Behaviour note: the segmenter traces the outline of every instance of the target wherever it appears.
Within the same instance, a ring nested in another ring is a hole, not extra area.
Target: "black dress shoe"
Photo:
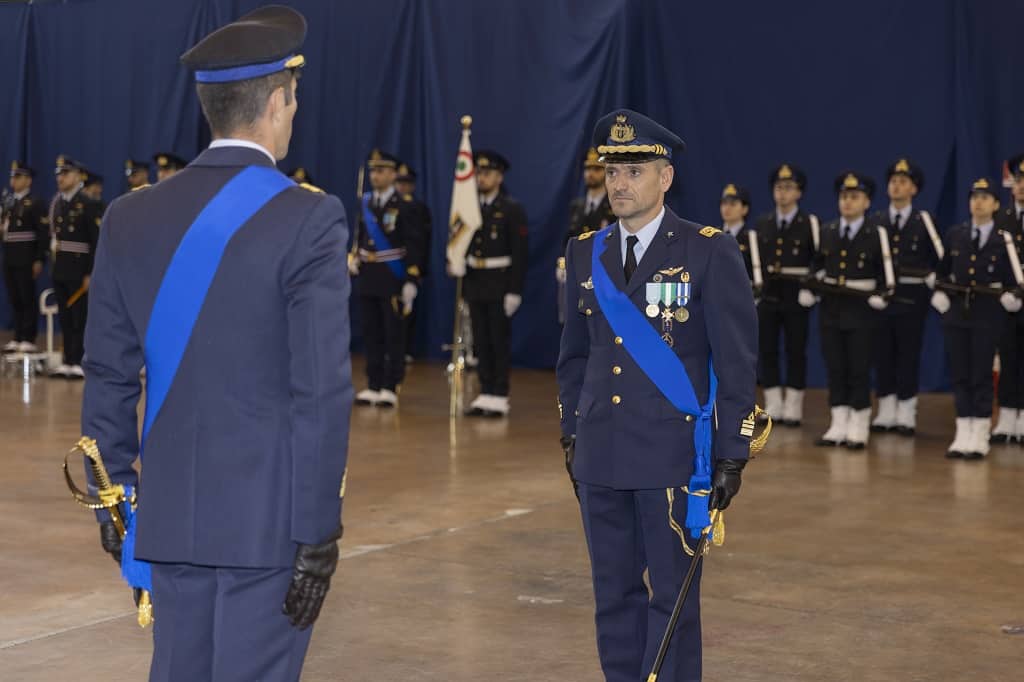
[[[864,450],[867,445],[863,442],[856,442],[846,441],[843,446],[847,449],[856,451],[859,450]]]
[[[994,444],[1005,444],[1009,442],[1011,437],[1008,434],[994,433],[990,435],[989,443]]]
[[[815,441],[815,445],[819,447],[836,447],[842,445],[843,441],[832,440],[823,438],[820,438]]]
[[[965,454],[961,451],[948,450],[945,454],[945,457],[951,459],[957,459],[964,458]]]
[[[464,416],[472,416],[477,417],[485,415],[485,410],[479,407],[471,407],[464,411]]]
[[[984,454],[980,452],[967,452],[963,453],[963,460],[980,460],[984,458]]]
[[[870,431],[875,433],[886,432],[890,430],[890,427],[886,426],[871,424],[870,427]]]
[[[895,426],[895,432],[900,435],[905,436],[915,436],[915,429],[911,427],[903,426]]]

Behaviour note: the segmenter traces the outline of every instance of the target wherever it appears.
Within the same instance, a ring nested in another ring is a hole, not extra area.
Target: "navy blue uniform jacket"
[[[583,483],[625,490],[685,486],[691,474],[694,455],[694,420],[676,409],[634,362],[604,316],[589,283],[594,240],[600,236],[571,240],[566,251],[566,309],[570,311],[563,331],[557,370],[563,436],[576,436],[574,476]],[[758,327],[755,306],[744,263],[735,240],[717,230],[683,220],[666,208],[665,218],[627,286],[625,282],[618,222],[609,230],[607,249],[601,258],[614,285],[626,293],[641,311],[646,307],[645,284],[658,277],[679,279],[679,272],[661,276],[658,271],[685,268],[692,285],[688,321],[672,324],[673,351],[683,362],[700,403],[707,403],[709,387],[708,357],[712,357],[719,381],[715,414],[717,422],[712,451],[712,459],[747,459],[749,452],[749,430],[742,422],[752,419],[755,397]],[[662,319],[646,319],[662,335]]]
[[[349,357],[348,278],[346,264],[347,229],[344,210],[338,198],[295,185],[282,191],[259,211],[229,240],[165,400],[145,443],[138,510],[137,556],[145,560],[231,567],[287,567],[294,563],[296,543],[321,543],[338,530],[341,511],[340,491],[346,464],[352,389]],[[182,172],[153,186],[119,197],[109,208],[103,221],[89,295],[82,433],[96,439],[114,482],[135,483],[133,464],[139,450],[137,410],[146,327],[163,275],[186,230],[225,183],[249,165],[274,167],[262,152],[238,146],[206,150]]]

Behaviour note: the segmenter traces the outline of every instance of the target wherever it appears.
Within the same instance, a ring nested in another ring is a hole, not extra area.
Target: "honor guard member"
[[[795,427],[801,423],[804,392],[806,386],[807,346],[810,310],[816,301],[815,295],[801,284],[809,275],[819,247],[820,233],[818,218],[800,209],[799,202],[807,183],[806,174],[799,168],[790,164],[782,164],[773,171],[770,178],[775,206],[775,211],[764,215],[756,222],[760,249],[767,275],[762,299],[759,305],[760,381],[764,391],[765,410],[777,423]],[[784,338],[786,353],[786,374],[784,395],[779,360],[779,342],[780,332]]]
[[[739,489],[741,472],[748,458],[756,387],[756,310],[737,242],[717,229],[683,220],[664,205],[664,195],[674,181],[674,164],[685,147],[681,138],[645,116],[623,108],[597,121],[593,140],[606,164],[606,187],[619,222],[571,240],[566,251],[569,315],[563,329],[557,370],[562,438],[567,468],[577,490],[591,563],[596,609],[597,648],[607,682],[637,682],[649,674],[700,533],[709,523],[709,509],[725,509]],[[701,680],[700,565],[660,673],[667,680]],[[648,571],[650,594],[642,575]]]
[[[595,148],[591,147],[587,152],[583,165],[583,177],[586,194],[573,200],[569,207],[569,228],[562,245],[563,254],[569,241],[587,232],[602,229],[618,220],[611,209],[605,186],[605,169]],[[566,283],[564,258],[560,257],[556,269],[556,280],[561,286]]]
[[[300,166],[292,169],[286,175],[298,184],[307,183],[315,186],[315,182],[312,177],[305,168]]]
[[[82,190],[85,195],[94,201],[99,202],[102,206],[102,198],[104,186],[104,180],[102,175],[86,169],[84,171],[83,186]]]
[[[426,247],[416,207],[396,191],[397,158],[374,148],[367,161],[372,190],[362,196],[356,234],[349,260],[350,271],[359,277],[358,296],[362,319],[368,387],[356,393],[355,403],[359,405],[373,405],[390,408],[397,406],[397,391],[405,372],[405,318],[411,313],[422,276]]]
[[[973,182],[970,191],[971,222],[950,228],[945,235],[945,256],[938,270],[938,279],[931,303],[942,316],[956,409],[955,436],[945,455],[951,458],[980,459],[989,452],[993,392],[992,369],[999,334],[1003,331],[1008,314],[1017,314],[1021,308],[1019,293],[1022,277],[1012,235],[995,227],[995,216],[999,206],[996,186],[989,178],[981,178]]]
[[[57,378],[84,379],[82,363],[91,274],[103,211],[101,204],[91,198],[84,192],[84,179],[86,172],[81,164],[66,156],[59,156],[56,162],[56,179],[59,192],[52,208],[51,224],[56,244],[52,276],[54,281],[54,290],[58,305],[59,319],[63,340],[63,362],[50,373]]]
[[[998,419],[991,436],[991,443],[1005,443],[1014,440],[1024,444],[1024,313],[1009,314],[998,344],[1000,363],[997,400],[999,407]],[[1024,256],[1024,153],[1009,160],[1007,164],[1013,181],[1012,192],[1013,201],[997,212],[997,227],[1013,236],[1019,260]]]
[[[510,166],[506,158],[496,152],[480,150],[473,154],[477,172],[477,184],[481,207],[482,224],[470,243],[466,257],[467,270],[463,280],[463,296],[469,305],[474,352],[478,360],[477,369],[481,392],[471,403],[467,411],[470,416],[500,417],[509,413],[510,333],[510,319],[520,308],[526,273],[528,250],[527,216],[521,204],[507,194],[503,185],[504,175]]]
[[[311,633],[337,562],[352,391],[349,359],[348,280],[345,266],[346,220],[341,201],[310,186],[297,186],[274,166],[287,153],[297,101],[295,93],[306,21],[292,8],[263,7],[210,34],[183,55],[182,62],[195,71],[199,101],[212,132],[213,143],[173,180],[118,197],[106,215],[94,273],[82,422],[83,434],[95,438],[114,483],[136,487],[135,458],[144,459],[132,557],[108,521],[101,524],[102,547],[119,559],[149,561],[155,629],[150,680],[256,680],[278,682],[298,680]],[[136,414],[142,367],[146,370],[146,400],[140,447]]]
[[[729,183],[723,190],[720,200],[720,211],[724,232],[736,239],[740,251],[743,256],[747,272],[756,301],[760,300],[764,282],[760,254],[760,248],[757,231],[747,220],[750,209],[750,195],[748,189]]]
[[[423,234],[421,238],[421,242],[426,250],[424,258],[424,270],[421,274],[421,279],[426,276],[426,266],[429,260],[427,256],[431,242],[432,224],[432,216],[428,205],[416,196],[416,188],[417,174],[407,163],[401,162],[398,166],[395,184],[397,191],[405,199],[413,204],[419,214],[419,221]],[[417,310],[415,306],[406,319],[406,326],[405,331],[406,339],[405,360],[407,364],[412,362],[416,352],[415,326],[417,315]]]
[[[32,192],[32,187],[35,171],[19,160],[11,163],[10,178],[10,191],[1,209],[0,224],[2,228],[4,281],[13,314],[14,338],[3,347],[3,352],[36,352],[35,344],[39,313],[35,282],[42,271],[49,244],[49,224],[45,202]]]
[[[153,156],[153,162],[156,167],[157,182],[162,181],[172,176],[187,166],[187,162],[180,157],[168,152],[159,152]]]
[[[913,435],[916,428],[917,399],[921,350],[931,290],[934,285],[936,268],[944,255],[944,247],[929,212],[913,208],[913,199],[923,187],[924,177],[920,168],[910,160],[901,157],[887,169],[887,189],[890,202],[888,209],[873,216],[873,221],[887,228],[896,274],[895,300],[884,310],[876,338],[875,373],[878,411],[871,425],[871,431],[892,431],[905,435]]]
[[[815,443],[820,446],[842,445],[854,451],[866,447],[870,430],[870,376],[873,342],[895,284],[895,278],[887,230],[866,216],[875,190],[874,180],[859,173],[845,172],[834,181],[841,218],[828,222],[822,232],[816,277],[824,284],[820,314],[822,349],[827,368],[831,422],[827,432]]]
[[[149,185],[149,180],[150,164],[144,161],[140,161],[130,159],[125,161],[125,174],[128,187],[128,191],[133,191],[142,187]]]

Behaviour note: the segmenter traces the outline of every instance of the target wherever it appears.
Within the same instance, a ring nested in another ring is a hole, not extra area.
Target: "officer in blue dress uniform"
[[[609,682],[633,682],[647,678],[701,529],[708,524],[708,509],[724,509],[739,489],[740,473],[747,460],[754,423],[758,319],[737,242],[715,228],[684,221],[663,204],[684,144],[678,136],[642,114],[621,108],[597,121],[593,140],[606,164],[606,187],[618,222],[600,231],[586,233],[570,242],[566,252],[568,318],[563,329],[558,364],[562,442],[570,475],[577,490],[591,562],[596,610],[597,645],[604,675]],[[659,679],[676,681],[701,679],[701,640],[698,572]],[[642,579],[645,568],[649,575],[652,597]]]
[[[1019,443],[1024,443],[1024,313],[1009,314],[998,344],[1000,367],[997,398],[999,409],[998,418],[990,439],[994,443],[1005,443],[1015,440]],[[1007,164],[1013,178],[1012,199],[1005,208],[999,210],[996,217],[997,227],[1013,236],[1019,262],[1024,256],[1024,153],[1010,159]]]
[[[815,443],[820,446],[842,445],[852,450],[865,449],[870,434],[870,374],[873,342],[895,284],[895,278],[887,229],[874,222],[867,213],[875,188],[874,180],[862,174],[848,171],[837,177],[834,186],[837,195],[840,217],[824,226],[821,236],[821,247],[815,274],[828,288],[822,295],[820,314],[822,352],[826,361],[831,419],[829,429]]]
[[[720,212],[722,220],[722,230],[736,240],[744,261],[750,283],[755,296],[755,300],[759,300],[763,290],[764,281],[760,255],[760,248],[757,230],[748,218],[751,202],[749,190],[729,182],[723,189],[720,199]]]
[[[88,196],[84,192],[85,168],[81,163],[66,156],[59,156],[56,162],[56,176],[59,193],[52,206],[51,223],[56,246],[52,275],[63,341],[63,362],[51,371],[50,377],[78,380],[84,378],[82,363],[91,274],[103,211],[101,204]]]
[[[416,196],[417,173],[406,162],[400,162],[398,168],[395,183],[397,191],[403,198],[412,203],[419,215],[419,222],[422,233],[421,242],[424,246],[423,271],[421,275],[421,279],[427,275],[428,255],[432,231],[432,214],[426,203]],[[411,362],[416,354],[416,323],[418,307],[414,305],[411,312],[406,318],[405,331],[406,340],[405,355],[405,360],[407,364]]]
[[[878,410],[870,431],[890,431],[912,436],[916,428],[917,398],[921,349],[931,293],[929,285],[934,286],[936,267],[944,255],[944,248],[931,216],[927,211],[914,208],[913,199],[924,186],[923,171],[909,159],[900,158],[887,168],[887,187],[890,203],[887,210],[878,212],[872,218],[875,223],[887,228],[896,279],[895,300],[883,312],[876,338],[875,373]]]
[[[146,368],[146,412],[142,429],[142,473],[132,557],[108,521],[101,520],[101,544],[119,560],[140,559],[150,562],[155,635],[150,680],[297,681],[312,630],[337,563],[352,392],[349,358],[348,279],[345,264],[346,220],[341,201],[312,186],[297,185],[274,167],[287,153],[297,102],[295,92],[307,22],[291,8],[261,8],[211,33],[182,56],[182,63],[195,71],[199,99],[212,130],[213,143],[178,175],[115,200],[105,216],[93,279],[82,423],[83,433],[96,439],[114,483],[138,486],[132,464],[140,452],[135,408],[140,396],[139,370]]]
[[[1018,314],[1021,308],[1020,288],[1022,281],[1019,264],[1015,263],[1015,247],[1013,235],[997,228],[994,217],[999,207],[996,185],[989,178],[978,178],[972,185],[970,191],[971,222],[951,227],[945,234],[945,256],[938,270],[938,281],[931,303],[942,316],[956,408],[956,427],[954,440],[946,451],[949,458],[981,459],[988,453],[993,399],[992,369],[997,341],[1009,314]]]
[[[2,348],[4,352],[34,352],[39,313],[35,282],[42,271],[49,245],[49,222],[45,203],[31,191],[35,171],[20,160],[11,163],[9,200],[0,208],[0,222],[3,245],[3,265],[4,281],[13,313],[14,329],[14,338]]]
[[[809,275],[819,248],[820,228],[818,217],[800,208],[799,202],[807,185],[807,177],[803,170],[793,164],[783,163],[772,171],[770,179],[775,205],[774,210],[761,216],[756,223],[766,274],[764,295],[758,305],[760,356],[760,382],[764,391],[765,412],[773,417],[776,423],[788,426],[799,426],[802,421],[802,409],[806,383],[807,349],[810,309],[816,302],[814,294],[801,284],[801,280]],[[784,383],[780,369],[779,335],[785,339],[786,374]]]
[[[150,163],[144,161],[129,159],[125,163],[125,174],[128,191],[132,191],[149,184]]]
[[[181,157],[169,152],[158,152],[153,157],[153,162],[156,168],[157,181],[160,182],[172,176],[187,166],[187,162]]]
[[[422,280],[426,248],[419,209],[395,188],[398,160],[393,155],[374,149],[367,160],[372,191],[362,196],[355,237],[349,259],[350,272],[358,278],[358,298],[360,305],[368,387],[356,393],[355,404],[391,408],[397,405],[397,390],[405,375],[405,320],[411,313]]]

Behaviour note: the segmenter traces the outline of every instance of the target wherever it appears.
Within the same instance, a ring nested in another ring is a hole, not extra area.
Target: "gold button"
[[[977,256],[973,254],[969,257],[972,262],[977,260]]]
[[[619,375],[623,372],[620,366],[614,366],[612,370],[613,374],[615,375]]]
[[[587,308],[585,311],[585,313],[587,316],[591,316],[593,313],[592,309]]]
[[[968,269],[968,274],[972,275],[975,274],[975,269],[972,267]]]
[[[971,280],[971,282],[970,284],[972,287],[977,286],[977,282],[975,280]]]
[[[784,242],[782,238],[778,238],[776,242],[778,245],[782,245]]]
[[[622,337],[618,336],[616,336],[613,342],[617,345],[622,345],[623,341]]]
[[[580,414],[578,409],[573,411],[576,417],[580,416],[578,415]]]
[[[688,415],[685,416],[685,421],[688,422],[692,422],[693,420],[693,416],[688,414]]]
[[[845,262],[841,262],[839,265],[839,269],[843,270],[847,267],[846,266]]]
[[[620,404],[622,400],[620,396],[616,395],[612,396],[612,403],[616,405]]]
[[[899,248],[897,247],[892,249],[892,253],[897,256],[899,252]]]
[[[777,256],[781,256],[782,254],[782,250],[776,250],[775,255]]]
[[[845,250],[841,250],[840,252],[840,256],[843,257],[844,257],[847,255],[847,251]]]

